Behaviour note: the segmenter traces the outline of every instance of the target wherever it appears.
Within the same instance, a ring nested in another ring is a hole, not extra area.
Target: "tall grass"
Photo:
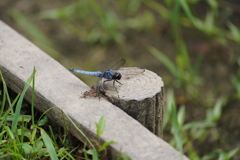
[[[58,159],[58,157],[54,147],[53,147],[51,139],[46,132],[42,129],[35,125],[34,114],[34,84],[35,74],[36,70],[34,69],[32,74],[27,81],[22,92],[18,94],[16,98],[11,103],[11,98],[8,93],[7,87],[2,75],[0,71],[0,78],[3,85],[3,93],[1,97],[1,113],[0,126],[1,130],[0,137],[0,148],[1,158],[10,159],[23,159],[28,158],[26,159],[41,158],[47,157],[50,155],[51,159]],[[32,83],[32,104],[31,111],[32,109],[31,115],[25,115],[21,113],[21,111],[23,104],[24,96],[26,92],[29,88]],[[39,129],[41,130],[40,136],[36,136]],[[32,126],[29,129],[29,124]],[[9,106],[8,108],[5,106]]]
[[[96,124],[96,133],[98,141],[97,150],[95,147],[86,135],[80,130],[79,130],[71,119],[63,110],[63,112],[72,124],[78,129],[79,133],[83,135],[88,143],[90,147],[90,149],[76,147],[74,148],[63,142],[67,141],[65,137],[60,144],[57,140],[58,139],[51,126],[46,126],[48,119],[44,114],[53,108],[51,108],[42,115],[38,121],[35,121],[34,96],[34,88],[35,76],[36,70],[34,69],[32,74],[27,81],[22,92],[17,95],[15,99],[11,102],[11,97],[9,96],[7,86],[0,71],[0,81],[3,85],[3,90],[0,101],[1,105],[0,116],[0,159],[11,159],[15,160],[22,159],[46,159],[51,158],[52,160],[65,159],[75,159],[73,152],[78,149],[83,151],[83,155],[85,159],[91,159],[96,160],[101,159],[104,155],[107,146],[116,143],[112,141],[101,144],[100,141],[100,137],[103,133],[106,125],[106,119],[104,115]],[[26,93],[30,86],[31,84],[32,90],[31,115],[25,115],[21,113],[25,93]],[[126,155],[119,153],[118,159],[122,158],[125,160],[130,160],[130,158]],[[43,127],[48,129],[46,132]],[[64,144],[61,148],[60,145]]]
[[[185,108],[186,106],[182,105],[178,110],[175,102],[174,93],[171,89],[167,92],[166,101],[167,103],[165,107],[164,118],[164,128],[165,132],[169,131],[173,136],[170,142],[170,144],[178,149],[181,153],[187,153],[188,157],[192,160],[198,160],[202,159],[206,160],[215,159],[230,160],[240,149],[237,147],[227,152],[222,149],[214,149],[210,150],[203,156],[199,155],[196,148],[194,144],[197,142],[207,141],[208,137],[211,136],[211,132],[214,132],[217,123],[221,117],[222,110],[227,101],[227,97],[222,97],[218,99],[213,107],[208,109],[206,113],[205,119],[200,121],[185,122],[185,113],[186,115]]]

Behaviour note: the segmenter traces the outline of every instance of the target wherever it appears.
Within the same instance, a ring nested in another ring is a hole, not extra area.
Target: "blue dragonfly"
[[[116,63],[109,69],[104,70],[103,72],[99,71],[89,71],[74,69],[69,69],[70,71],[78,73],[90,75],[99,77],[99,79],[97,83],[97,92],[100,93],[104,93],[104,83],[108,81],[113,81],[113,87],[114,87],[116,92],[118,92],[117,88],[115,86],[115,82],[117,82],[122,85],[123,84],[118,81],[119,80],[122,78],[122,74],[118,72],[118,69],[122,67],[125,64],[126,60],[124,59],[122,59]],[[102,80],[105,79],[104,81]]]

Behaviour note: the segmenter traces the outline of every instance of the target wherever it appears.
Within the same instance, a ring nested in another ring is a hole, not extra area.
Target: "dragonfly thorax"
[[[118,72],[116,72],[112,70],[105,70],[102,75],[101,77],[102,77],[108,80],[120,80],[122,75]]]

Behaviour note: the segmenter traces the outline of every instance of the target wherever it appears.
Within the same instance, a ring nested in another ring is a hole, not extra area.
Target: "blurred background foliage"
[[[62,64],[67,68],[77,68],[87,70],[105,69],[115,62],[122,58],[128,59],[126,66],[135,66],[152,70],[162,77],[165,84],[166,102],[164,120],[164,139],[191,159],[240,159],[240,154],[238,150],[240,143],[239,137],[240,133],[239,105],[240,95],[240,72],[239,68],[240,62],[239,48],[240,38],[240,21],[239,17],[240,11],[240,2],[236,0],[136,0],[132,1],[124,0],[113,1],[109,0],[59,0],[53,1],[9,0],[0,2],[0,19],[29,39],[43,50]],[[95,84],[96,80],[89,76],[77,75],[89,85]]]

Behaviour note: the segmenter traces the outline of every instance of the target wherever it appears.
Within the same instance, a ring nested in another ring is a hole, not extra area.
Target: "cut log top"
[[[47,112],[47,115],[57,123],[63,126],[67,126],[70,132],[83,142],[85,139],[72,124],[62,117],[61,111],[64,110],[71,118],[75,122],[76,126],[82,130],[90,139],[97,140],[96,133],[95,122],[97,122],[101,116],[105,115],[107,123],[106,128],[101,138],[102,142],[114,141],[118,143],[110,146],[107,151],[109,159],[116,159],[117,155],[119,151],[129,156],[134,160],[156,160],[167,159],[169,160],[188,159],[172,147],[161,139],[153,134],[135,120],[118,108],[105,100],[96,98],[81,98],[82,93],[90,89],[88,86],[81,81],[69,71],[34,45],[5,24],[0,21],[0,69],[7,84],[11,89],[18,93],[22,91],[24,84],[32,73],[34,66],[37,70],[35,80],[35,107],[43,112],[54,106],[56,107]],[[148,84],[149,80],[146,80],[152,78],[157,89],[153,92],[158,92],[160,86],[158,80],[154,78],[153,73],[147,71],[133,81],[123,81],[124,85],[121,87],[120,96],[131,96],[133,90],[140,92],[141,88],[136,88],[132,85],[125,85],[133,82],[143,87],[147,87],[152,84]],[[143,90],[141,94],[137,93],[134,97],[141,97],[137,99],[142,100],[144,94],[150,95],[151,91],[144,93]],[[25,96],[27,101],[31,102],[31,90],[30,88]],[[133,86],[133,88],[123,88],[126,86]],[[157,98],[154,102],[158,102]],[[141,80],[136,80],[141,77]],[[125,91],[132,91],[128,93]]]
[[[115,86],[118,92],[116,92],[116,89],[109,89],[105,90],[105,95],[108,99],[111,102],[124,111],[139,122],[144,126],[150,131],[159,137],[163,138],[163,114],[164,100],[163,87],[163,83],[160,77],[156,74],[146,69],[142,69],[134,67],[128,68],[120,68],[119,72],[122,74],[122,79],[120,80],[121,84],[115,82]],[[113,88],[113,82],[109,82],[106,84],[107,88]]]
[[[134,67],[123,67],[125,68],[121,68],[119,72],[123,75],[120,81],[123,84],[115,83],[116,88],[117,86],[118,93],[114,90],[106,90],[106,92],[107,96],[114,97],[117,99],[119,98],[120,99],[126,101],[134,100],[141,101],[147,98],[151,98],[161,91],[162,86],[163,88],[163,83],[161,79],[158,75],[153,72],[146,69],[142,69]],[[112,82],[108,82],[107,85],[110,86],[112,85]]]

